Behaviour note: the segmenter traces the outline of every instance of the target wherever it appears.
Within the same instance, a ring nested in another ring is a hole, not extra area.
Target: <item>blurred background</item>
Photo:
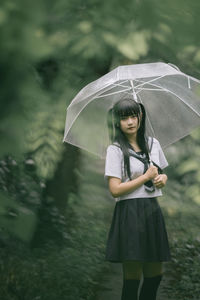
[[[109,280],[113,281],[110,263],[104,261],[105,244],[115,203],[108,192],[103,176],[104,168],[104,161],[63,142],[63,138],[67,106],[81,88],[119,65],[161,61],[177,65],[181,71],[200,79],[200,41],[199,36],[200,18],[200,4],[198,0],[127,0],[123,1],[113,0],[106,1],[94,0],[34,0],[1,0],[0,7],[0,279],[0,292],[2,300],[66,300],[94,300],[98,293],[103,287],[100,283],[106,272],[110,274]],[[200,128],[168,149],[165,152],[170,165],[166,171],[170,181],[165,189],[165,196],[159,200],[165,216],[173,259],[166,267],[170,284],[162,286],[167,299],[199,299],[200,245],[199,220],[200,206]]]

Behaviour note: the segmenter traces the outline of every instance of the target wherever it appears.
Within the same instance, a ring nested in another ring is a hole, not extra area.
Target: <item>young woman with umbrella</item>
[[[145,130],[145,122],[146,114],[144,106],[130,98],[119,100],[109,111],[108,116],[108,123],[112,144],[108,146],[107,150],[105,166],[105,177],[108,178],[108,186],[110,191],[116,202],[106,247],[106,260],[113,262],[121,262],[123,267],[123,284],[121,300],[137,300],[140,281],[143,274],[143,283],[140,290],[139,300],[155,300],[158,287],[163,275],[163,262],[171,259],[167,233],[162,212],[158,203],[157,197],[162,195],[161,188],[165,186],[167,179],[167,175],[162,173],[162,169],[168,165],[167,161],[158,140],[154,138],[146,137]]]

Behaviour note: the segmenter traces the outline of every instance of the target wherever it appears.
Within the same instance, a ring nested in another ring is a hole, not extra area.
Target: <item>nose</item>
[[[128,117],[128,124],[132,124],[133,122],[133,117]]]

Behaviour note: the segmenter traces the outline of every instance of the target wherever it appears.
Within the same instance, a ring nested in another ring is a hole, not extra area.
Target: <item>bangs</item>
[[[132,115],[139,116],[140,113],[139,106],[135,101],[127,99],[128,100],[121,101],[117,106],[115,111],[116,115],[118,118],[130,116]]]

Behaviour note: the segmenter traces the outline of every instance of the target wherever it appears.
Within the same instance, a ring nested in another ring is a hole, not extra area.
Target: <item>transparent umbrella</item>
[[[106,148],[110,143],[107,125],[107,112],[117,101],[128,96],[134,100],[143,104],[145,108],[147,117],[146,127],[147,135],[157,138],[163,148],[164,148],[177,141],[190,133],[195,128],[200,126],[200,82],[199,80],[180,71],[176,66],[160,62],[153,63],[129,65],[119,66],[105,75],[85,86],[75,97],[71,102],[67,109],[65,131],[63,141],[84,149],[102,158],[106,156]]]

